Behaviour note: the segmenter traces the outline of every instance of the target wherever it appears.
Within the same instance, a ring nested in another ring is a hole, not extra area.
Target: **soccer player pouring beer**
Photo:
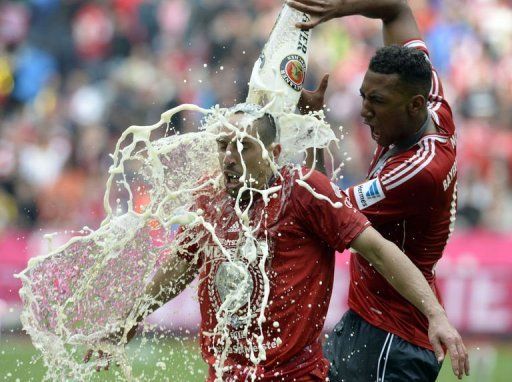
[[[311,21],[296,25],[305,30],[334,18],[358,15],[382,20],[385,47],[378,50],[371,60],[360,89],[362,101],[361,115],[378,145],[365,182],[347,190],[351,200],[381,234],[401,248],[421,271],[440,300],[436,286],[435,265],[440,258],[453,228],[456,203],[456,151],[455,128],[450,107],[444,98],[441,84],[436,72],[432,69],[427,48],[422,39],[408,2],[397,0],[289,0],[288,5],[311,15]],[[331,364],[330,381],[435,381],[441,367],[443,348],[438,341],[429,337],[429,325],[426,317],[417,309],[392,289],[389,283],[377,273],[370,263],[356,253],[351,256],[350,269],[349,310],[337,324],[323,351]],[[453,371],[458,378],[470,374],[466,349],[460,341],[445,343],[452,358]]]
[[[140,322],[146,315],[177,295],[195,276],[199,275],[198,298],[201,313],[200,338],[202,357],[208,365],[207,381],[326,381],[329,363],[324,357],[319,340],[332,290],[335,252],[351,247],[358,251],[391,285],[426,317],[432,343],[446,345],[453,359],[463,367],[467,356],[460,336],[448,321],[445,313],[425,278],[398,246],[385,239],[371,225],[366,217],[355,209],[347,196],[319,172],[295,166],[280,158],[285,146],[281,135],[284,122],[279,115],[285,104],[294,106],[297,101],[284,100],[276,112],[254,104],[256,97],[247,96],[250,102],[230,108],[215,126],[219,169],[208,180],[209,186],[196,194],[187,210],[199,216],[177,233],[175,238],[163,246],[170,252],[146,287],[147,300],[152,304],[136,321]],[[299,73],[303,65],[296,55],[286,55],[283,61],[278,59],[283,76],[292,74],[290,86],[304,79]],[[131,338],[138,323],[128,320],[120,344]],[[326,78],[316,93],[325,91]],[[271,61],[266,54],[260,63]],[[85,360],[90,360],[93,350],[87,353]],[[250,86],[250,92],[258,93],[258,89]],[[102,359],[106,355],[96,349]]]
[[[238,105],[229,118],[230,125],[223,127],[217,139],[221,182],[197,196],[196,206],[203,211],[202,218],[211,223],[218,241],[225,250],[220,250],[211,232],[199,224],[183,229],[170,244],[171,254],[145,289],[154,303],[146,314],[174,297],[199,273],[198,299],[201,313],[200,342],[203,358],[209,366],[207,381],[326,381],[329,362],[324,358],[319,340],[332,290],[335,250],[341,251],[350,246],[358,251],[409,301],[428,317],[432,338],[449,346],[454,342],[463,347],[459,334],[448,322],[446,315],[424,277],[396,245],[384,239],[352,205],[345,194],[319,172],[313,171],[308,178],[299,179],[309,169],[284,165],[278,169],[278,176],[274,176],[272,161],[280,158],[281,146],[276,140],[276,127],[272,116],[258,111],[257,105]],[[248,218],[255,230],[249,240],[255,251],[248,249],[247,240],[236,213],[237,199],[248,212]],[[255,361],[251,356],[256,339],[261,334],[266,355]],[[269,286],[268,304],[264,305],[265,276]],[[217,312],[238,302],[230,314],[221,314]],[[215,330],[221,322],[226,322],[224,336]],[[273,188],[275,197],[265,199],[262,195]],[[265,309],[265,321],[258,322],[258,316],[261,309]],[[245,132],[244,138],[236,138],[240,128]],[[268,251],[264,265],[260,262],[264,251]],[[85,360],[89,360],[94,352],[88,351]],[[254,254],[254,260],[246,259],[250,252]],[[244,275],[248,275],[250,282],[243,283]],[[242,180],[245,167],[247,176]]]

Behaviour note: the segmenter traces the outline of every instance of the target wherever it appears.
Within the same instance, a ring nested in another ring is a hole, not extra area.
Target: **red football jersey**
[[[435,265],[442,255],[445,246],[453,228],[456,208],[456,147],[455,130],[451,109],[443,97],[443,90],[437,74],[433,69],[432,89],[429,98],[429,113],[437,128],[437,133],[424,136],[412,147],[406,151],[390,156],[386,161],[379,163],[379,158],[390,149],[378,146],[365,183],[352,187],[347,190],[351,200],[385,238],[395,243],[414,263],[423,273],[436,295],[440,299],[435,283]],[[425,316],[397,292],[390,285],[367,261],[357,254],[352,254],[350,265],[351,279],[349,293],[349,307],[371,324],[396,335],[418,346],[432,349],[428,339],[428,322]],[[423,40],[413,40],[404,45],[421,50],[428,56],[428,52]]]
[[[196,207],[204,210],[204,219],[212,225],[220,242],[233,261],[228,261],[226,256],[213,241],[212,236],[203,228],[199,228],[203,238],[188,250],[198,251],[199,283],[198,291],[201,315],[200,339],[203,357],[210,366],[209,381],[214,379],[215,347],[218,355],[227,347],[227,358],[224,366],[233,366],[223,376],[223,381],[244,380],[253,365],[246,355],[250,353],[251,347],[256,350],[254,335],[263,334],[267,358],[256,367],[258,377],[265,381],[297,378],[312,375],[323,378],[327,375],[328,361],[324,359],[319,341],[331,295],[334,271],[335,251],[343,251],[369,224],[368,220],[352,206],[345,194],[322,174],[315,171],[307,181],[308,185],[337,205],[333,206],[329,201],[316,198],[310,191],[296,182],[297,171],[286,167],[281,170],[282,179],[278,178],[271,187],[280,186],[280,190],[265,204],[262,197],[256,198],[248,213],[257,243],[258,259],[250,263],[240,255],[240,251],[246,250],[246,241],[234,208],[236,203],[223,189],[198,198]],[[250,304],[243,305],[230,319],[228,330],[231,343],[220,343],[219,336],[212,335],[218,322],[216,314],[223,303],[227,294],[240,287],[240,275],[235,268],[237,262],[249,269],[250,279],[249,287],[241,293]],[[265,315],[266,320],[259,329],[257,322],[265,296],[266,276],[270,287]],[[248,332],[241,323],[249,310],[253,317]],[[262,248],[268,248],[268,255],[262,272]]]

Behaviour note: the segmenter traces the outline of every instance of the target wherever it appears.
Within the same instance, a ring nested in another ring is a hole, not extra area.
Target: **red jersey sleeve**
[[[428,164],[428,159],[434,149],[434,142],[426,140],[416,152],[409,159],[399,156],[392,159],[378,176],[361,184],[351,187],[347,191],[351,200],[364,215],[376,226],[386,222],[395,221],[417,214],[421,209],[429,207],[429,200],[435,199],[438,188],[436,181],[429,170],[425,168]]]
[[[443,86],[436,70],[432,67],[432,82],[428,102],[428,108],[431,115],[438,128],[447,135],[453,135],[455,132],[455,126],[453,122],[453,115],[450,107],[444,96]],[[428,49],[424,41],[417,39],[405,42],[404,46],[422,51],[425,55],[430,63],[430,59]]]
[[[356,209],[354,208],[346,194],[342,191],[324,175],[314,170],[313,174],[305,181],[307,187],[295,182],[291,196],[294,208],[300,220],[306,229],[312,232],[332,248],[341,252],[348,247],[355,238],[370,225],[368,219]],[[308,185],[313,191],[309,190]]]
[[[198,243],[199,235],[195,234],[196,229],[188,229],[180,226],[177,232],[173,242],[173,246],[178,256],[188,262],[192,262],[196,259],[196,255],[199,250],[199,245]]]

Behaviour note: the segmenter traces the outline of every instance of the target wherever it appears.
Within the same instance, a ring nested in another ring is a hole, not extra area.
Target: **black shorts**
[[[435,381],[442,365],[438,363],[434,353],[430,350],[412,344],[395,335],[382,330],[369,324],[353,311],[348,310],[329,336],[324,346],[324,355],[330,361],[329,381],[334,382],[390,382],[419,381],[424,382]]]

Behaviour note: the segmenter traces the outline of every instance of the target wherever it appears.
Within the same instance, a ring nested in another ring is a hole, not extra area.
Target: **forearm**
[[[194,279],[196,272],[195,267],[180,259],[172,263],[168,261],[167,263],[162,265],[148,284],[145,289],[145,294],[149,299],[149,307],[143,302],[139,309],[139,313],[134,320],[129,320],[127,326],[123,330],[125,338],[125,343],[130,341],[134,337],[139,323],[143,321],[143,319],[156,310],[161,306],[175,297],[184,290],[189,283]]]
[[[364,17],[381,19],[385,23],[391,22],[399,17],[400,13],[405,11],[408,7],[406,0],[348,0],[342,3],[341,16],[360,15]]]
[[[146,288],[146,294],[155,302],[149,307],[150,312],[155,310],[181,293],[194,278],[196,273],[196,267],[184,260],[179,259],[173,262],[168,262],[160,267],[153,278],[148,284]]]
[[[355,15],[361,15],[369,18],[380,19],[383,21],[383,34],[385,45],[400,44],[407,40],[419,38],[420,36],[414,17],[406,0],[286,0],[291,7],[309,14],[313,17],[311,21],[297,24],[297,27],[307,29],[311,28],[323,22],[336,18]]]
[[[384,241],[375,248],[374,258],[372,264],[400,294],[421,311],[426,317],[430,319],[440,314],[444,315],[445,311],[439,303],[437,299],[422,273],[419,270],[405,254],[394,244],[388,241]]]
[[[160,267],[151,281],[145,288],[145,295],[150,297],[149,306],[147,306],[148,300],[142,299],[138,301],[139,305],[135,307],[134,311],[137,316],[133,315],[128,316],[123,326],[118,328],[108,337],[104,340],[117,344],[126,344],[132,340],[135,335],[139,323],[147,316],[162,305],[177,295],[194,279],[196,272],[196,267],[183,260],[174,258],[173,261],[168,261]],[[84,358],[84,362],[88,362],[93,354],[93,349],[89,349]],[[100,349],[99,354],[100,358],[104,357],[103,353]],[[109,362],[104,370],[108,370]]]
[[[190,264],[184,260],[178,259],[173,262],[169,261],[162,265],[155,274],[153,278],[147,285],[145,289],[145,294],[149,300],[149,306],[146,305],[132,323],[127,335],[128,341],[134,336],[137,326],[144,318],[175,297],[184,290],[189,283],[194,279],[196,272],[195,266]]]
[[[352,5],[350,10],[351,14],[356,14],[371,18],[381,19],[383,23],[383,38],[385,45],[401,44],[408,40],[416,39],[421,37],[415,18],[406,0],[349,0]]]

